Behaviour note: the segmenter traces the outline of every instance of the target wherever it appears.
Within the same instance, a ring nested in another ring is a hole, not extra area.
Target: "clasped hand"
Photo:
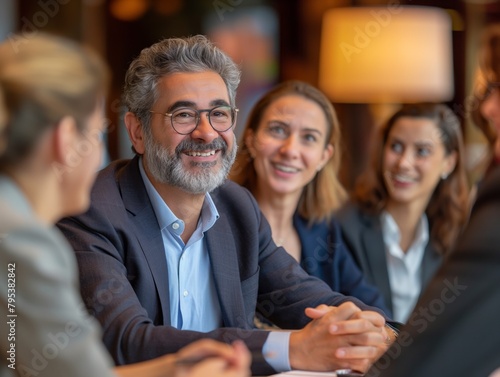
[[[386,350],[388,346],[386,342],[388,336],[385,327],[385,319],[375,311],[363,311],[350,301],[337,307],[322,305],[315,308],[307,308],[305,314],[313,320],[302,329],[291,333],[289,355],[292,369],[323,371],[348,368],[365,372]]]
[[[175,367],[171,369],[173,377],[204,377],[208,376],[227,377],[246,377],[250,375],[250,369],[251,357],[248,350],[242,341],[236,341],[231,346],[208,339],[204,339],[191,344],[187,346],[175,354],[174,363]],[[201,361],[190,367],[181,361],[199,359]]]

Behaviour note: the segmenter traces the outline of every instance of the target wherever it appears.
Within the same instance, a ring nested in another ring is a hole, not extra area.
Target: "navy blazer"
[[[379,216],[368,214],[352,203],[348,203],[336,214],[336,218],[339,222],[342,230],[342,235],[349,251],[351,252],[356,262],[363,272],[368,282],[377,286],[384,297],[386,306],[391,309],[390,315],[392,316],[393,307],[392,300],[392,295],[388,273],[385,246]],[[426,247],[422,261],[422,291],[423,291],[442,263],[442,257],[429,242]]]
[[[296,212],[293,219],[293,223],[301,243],[301,266],[308,273],[319,278],[327,283],[331,289],[346,295],[356,297],[368,305],[378,307],[386,313],[390,313],[384,302],[383,297],[375,286],[367,282],[344,242],[338,222],[333,219],[329,221],[316,222],[311,224]]]
[[[248,191],[235,183],[228,181],[210,194],[220,215],[213,227],[205,233],[216,288],[221,308],[223,327],[208,333],[180,330],[170,326],[168,277],[165,253],[160,229],[140,174],[137,157],[131,160],[114,162],[100,172],[92,191],[90,209],[83,215],[65,219],[58,224],[75,251],[79,266],[82,297],[89,310],[103,326],[103,340],[117,364],[133,363],[176,351],[195,340],[208,337],[228,342],[241,338],[252,351],[261,351],[269,332],[254,329],[253,322],[256,308],[265,313],[267,318],[282,328],[300,329],[310,321],[304,314],[304,308],[323,304],[336,306],[350,300],[363,309],[382,311],[367,306],[360,301],[332,291],[324,282],[307,274],[284,249],[276,246],[272,239],[270,226],[262,215],[256,202]],[[254,374],[267,374],[275,372],[261,357],[253,359],[252,370]]]

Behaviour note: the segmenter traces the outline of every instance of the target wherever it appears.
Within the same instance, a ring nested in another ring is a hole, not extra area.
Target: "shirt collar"
[[[384,210],[380,216],[381,225],[384,236],[384,239],[391,240],[388,242],[399,244],[401,236],[400,231],[395,221],[390,213]],[[411,247],[423,245],[427,244],[429,237],[428,224],[428,220],[424,212],[417,226],[415,237]]]

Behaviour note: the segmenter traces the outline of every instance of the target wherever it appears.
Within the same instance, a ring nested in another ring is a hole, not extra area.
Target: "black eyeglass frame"
[[[195,109],[190,107],[186,107],[178,108],[169,113],[165,113],[157,112],[150,110],[149,112],[153,114],[157,114],[165,116],[170,118],[172,129],[173,127],[174,131],[181,135],[188,135],[192,133],[198,126],[201,118],[201,113],[205,112],[208,113],[207,115],[209,123],[213,129],[217,132],[225,132],[232,128],[236,123],[237,116],[239,109],[235,107],[229,106],[216,106],[210,109]],[[188,110],[196,112],[195,124],[192,130],[188,132],[179,132],[174,125],[173,116],[176,112],[182,111],[183,110]],[[223,130],[218,129],[214,127],[212,123],[210,114],[215,110],[221,108],[230,108],[232,115],[232,120],[231,125],[227,128]]]

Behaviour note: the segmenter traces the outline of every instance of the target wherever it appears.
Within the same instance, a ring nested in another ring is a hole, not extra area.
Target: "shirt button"
[[[186,289],[183,293],[183,296],[185,297],[189,296],[187,295],[189,294],[187,290]]]
[[[176,230],[181,226],[177,223],[173,223],[172,227],[175,231]]]

